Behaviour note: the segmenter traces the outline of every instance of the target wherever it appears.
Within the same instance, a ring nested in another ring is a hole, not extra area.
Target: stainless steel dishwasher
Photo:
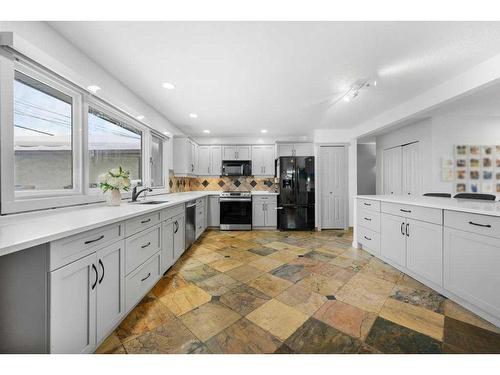
[[[186,210],[185,215],[186,221],[185,230],[185,234],[186,250],[193,244],[195,240],[196,230],[196,200],[193,200],[186,203]]]

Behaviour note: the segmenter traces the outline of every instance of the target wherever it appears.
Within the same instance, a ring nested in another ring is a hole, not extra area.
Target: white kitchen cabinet
[[[198,166],[197,175],[200,176],[206,176],[211,175],[210,160],[210,146],[199,146],[198,151]]]
[[[406,265],[408,269],[438,285],[443,285],[442,271],[443,263],[443,249],[442,245],[443,227],[439,225],[411,219],[407,219],[408,229],[406,244]]]
[[[208,173],[212,176],[220,176],[222,172],[221,170],[222,166],[222,147],[220,146],[210,146],[209,156],[210,158],[210,173]]]
[[[208,199],[207,221],[207,226],[210,227],[219,227],[220,225],[220,207],[219,196],[210,196]]]
[[[87,256],[54,271],[50,272],[50,353],[88,353],[94,350],[96,343],[96,288],[99,276],[96,265],[96,253]]]
[[[162,223],[162,240],[161,263],[161,274],[165,273],[174,263],[174,221],[170,218]]]
[[[252,227],[259,228],[269,228],[277,226],[277,213],[276,209],[277,205],[277,200],[276,196],[270,196],[266,197],[253,197],[252,206]]]
[[[401,146],[391,148],[383,151],[383,190],[384,194],[389,195],[400,195],[402,192],[402,150]]]
[[[500,273],[498,269],[500,262],[500,239],[452,228],[444,227],[444,285],[445,289],[464,299],[495,317],[500,318],[500,295],[499,291],[500,281]],[[489,219],[486,215],[483,220]]]
[[[381,240],[380,247],[382,256],[394,262],[400,266],[405,267],[406,265],[406,218],[383,213],[381,215]]]
[[[177,176],[195,176],[198,162],[197,159],[197,144],[189,138],[185,137],[175,137],[173,141],[173,158],[174,174]]]
[[[97,336],[97,344],[101,343],[124,316],[125,310],[125,305],[124,301],[125,297],[125,281],[124,252],[124,240],[107,247],[99,250],[96,253],[99,278],[98,283],[95,289],[97,290],[97,314],[96,318]]]
[[[260,145],[256,146],[252,146],[252,174],[255,176],[274,176],[275,170],[274,164],[275,160],[275,147],[272,145]]]
[[[384,194],[395,195],[408,195],[417,196],[421,194],[422,186],[421,179],[420,153],[419,142],[415,142],[406,145],[394,147],[383,151],[383,190]]]
[[[251,160],[251,146],[247,145],[241,146],[232,145],[230,146],[223,146],[222,149],[223,156],[223,160]]]
[[[277,143],[277,151],[278,157],[287,156],[314,156],[314,148],[312,143],[308,142],[301,142],[303,143],[297,142],[299,143]]]
[[[205,211],[206,206],[205,201],[206,203],[206,198],[204,197],[196,200],[196,223],[195,238],[198,239],[204,231],[206,227],[206,209]]]
[[[186,250],[185,245],[185,215],[181,214],[173,218],[174,228],[173,226],[174,240],[174,262],[177,261],[184,252]]]

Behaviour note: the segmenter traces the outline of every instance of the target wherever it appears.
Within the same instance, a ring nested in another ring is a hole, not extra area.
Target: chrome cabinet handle
[[[86,241],[84,243],[85,245],[88,244],[96,242],[104,238],[104,235],[101,235],[101,236],[95,239]]]
[[[99,265],[101,266],[102,270],[102,275],[100,279],[99,280],[99,284],[101,284],[104,278],[105,273],[105,269],[103,263],[101,259],[99,259]]]
[[[151,245],[151,242],[149,242],[141,246],[141,248],[145,248]]]
[[[151,274],[152,273],[148,273],[148,274],[145,278],[141,279],[141,282],[143,282],[149,278]]]
[[[472,225],[481,227],[490,228],[491,228],[491,225],[489,224],[483,224],[475,223],[471,221],[469,221],[469,224]]]

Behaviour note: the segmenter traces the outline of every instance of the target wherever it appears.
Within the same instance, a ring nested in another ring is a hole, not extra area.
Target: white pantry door
[[[402,147],[398,146],[393,148],[387,149],[383,151],[383,193],[387,195],[400,195],[402,191]]]
[[[345,146],[320,146],[320,168],[319,168],[321,184],[321,225],[322,229],[334,229],[347,227],[347,217],[346,213],[347,203],[347,165]]]
[[[419,142],[415,142],[410,144],[404,145],[402,148],[402,194],[407,195],[417,196],[421,194],[421,181]]]

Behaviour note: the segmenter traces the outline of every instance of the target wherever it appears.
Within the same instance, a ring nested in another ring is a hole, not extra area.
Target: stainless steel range
[[[221,193],[220,200],[220,230],[252,230],[252,197],[250,192],[231,191]]]

